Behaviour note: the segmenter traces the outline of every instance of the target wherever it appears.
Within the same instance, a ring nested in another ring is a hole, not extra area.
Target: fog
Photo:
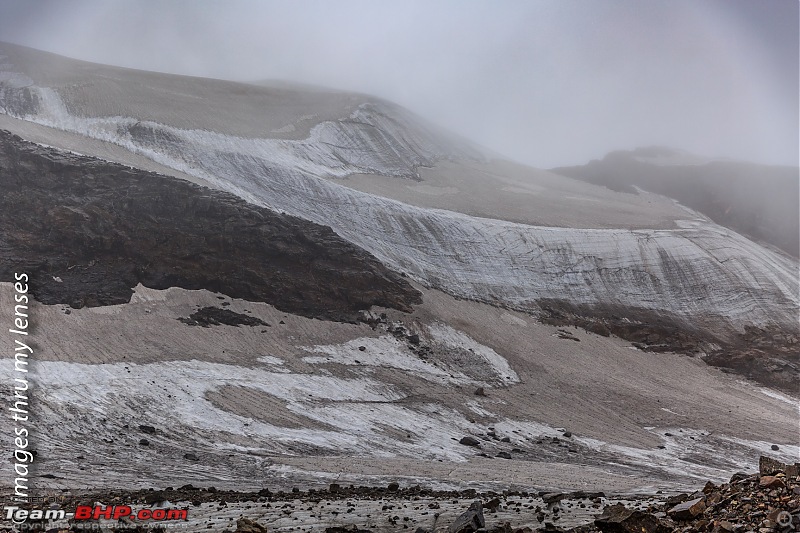
[[[454,1],[224,1],[0,1],[0,39],[86,60],[149,70],[246,81],[280,79],[368,93],[392,100],[435,122],[507,156],[540,167],[579,164],[613,150],[655,144],[684,149],[701,155],[729,157],[773,164],[798,164],[798,48],[798,2],[794,0],[753,1],[639,0],[552,0],[484,2]]]

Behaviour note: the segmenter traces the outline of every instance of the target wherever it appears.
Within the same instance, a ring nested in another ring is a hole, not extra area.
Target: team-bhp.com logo
[[[77,521],[106,519],[107,520],[119,520],[123,519],[145,521],[159,521],[188,520],[188,509],[162,509],[164,508],[134,510],[131,506],[126,505],[108,506],[101,506],[78,506],[74,513],[68,513],[63,510],[28,510],[17,507],[5,506],[5,518],[19,523],[29,520],[64,520],[69,519]]]
[[[97,520],[102,518],[106,519],[119,520],[125,518],[133,519],[143,521],[150,520],[159,521],[182,520],[187,520],[188,514],[188,509],[165,509],[161,508],[151,509],[141,509],[135,512],[130,506],[124,505],[119,506],[77,506],[74,516],[74,520]]]

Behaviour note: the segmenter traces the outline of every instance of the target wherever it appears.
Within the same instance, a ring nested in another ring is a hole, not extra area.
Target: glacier
[[[798,265],[793,259],[689,212],[670,229],[630,229],[545,227],[466,215],[458,212],[419,207],[346,187],[335,180],[355,173],[383,175],[405,180],[420,180],[418,169],[445,160],[487,161],[488,156],[469,146],[463,147],[434,130],[420,126],[401,109],[373,102],[362,104],[346,118],[318,123],[304,139],[247,138],[216,131],[183,128],[128,116],[87,117],[71,113],[57,88],[33,85],[25,75],[10,71],[6,61],[0,83],[0,112],[19,119],[109,142],[237,195],[253,203],[332,227],[339,235],[369,251],[387,265],[425,286],[441,289],[454,296],[534,312],[542,300],[568,301],[572,304],[648,310],[687,320],[698,319],[741,331],[745,325],[795,327],[798,309]]]

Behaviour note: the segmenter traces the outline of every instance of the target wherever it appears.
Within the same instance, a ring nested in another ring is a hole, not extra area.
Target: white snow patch
[[[418,403],[412,405],[396,403],[405,396],[387,384],[362,377],[354,379],[280,372],[191,360],[144,364],[118,363],[97,365],[47,361],[37,362],[35,378],[42,412],[50,412],[49,419],[80,418],[80,432],[100,432],[105,429],[100,420],[158,420],[160,427],[173,434],[170,439],[204,440],[215,449],[235,449],[248,453],[256,451],[274,453],[293,443],[312,445],[340,452],[377,456],[405,456],[465,462],[465,448],[456,441],[473,426],[459,412],[439,405]],[[208,392],[222,390],[226,385],[255,389],[283,400],[288,411],[320,423],[320,427],[292,428],[265,423],[215,406],[207,397]],[[59,424],[52,431],[64,431],[60,438],[68,438],[77,429],[75,424]]]
[[[428,326],[429,333],[438,342],[447,346],[468,351],[473,353],[484,359],[500,379],[510,383],[520,381],[518,375],[510,366],[506,359],[505,359],[492,349],[479,343],[464,333],[455,329],[448,325],[439,323]]]
[[[8,86],[14,89],[24,88],[33,85],[33,80],[29,77],[21,73],[6,71],[0,71],[0,84]],[[0,64],[0,68],[4,67]]]
[[[258,358],[257,361],[270,365],[284,365],[285,361],[277,357],[267,355]]]
[[[415,374],[425,379],[439,383],[445,383],[449,382],[460,383],[472,381],[462,374],[454,376],[428,362],[422,360],[410,353],[406,346],[393,337],[386,335],[377,338],[365,337],[354,339],[342,344],[305,347],[301,348],[312,353],[324,354],[324,356],[308,356],[303,358],[304,362],[311,364],[334,363],[354,366],[374,366],[399,369]],[[361,346],[366,347],[364,351],[359,350]]]
[[[588,437],[575,437],[574,441],[594,450],[608,452],[626,459],[632,463],[647,467],[654,467],[666,472],[681,476],[691,477],[701,480],[711,479],[725,482],[733,471],[749,471],[762,453],[776,454],[770,450],[771,443],[739,439],[719,434],[711,434],[704,430],[684,428],[669,428],[663,433],[659,433],[664,448],[645,449],[611,444]],[[784,444],[780,456],[788,460],[800,453],[798,446]],[[701,463],[697,461],[697,457],[706,457],[706,461]],[[670,436],[663,435],[670,432]],[[659,432],[665,429],[660,427]]]
[[[479,402],[474,400],[470,400],[465,405],[473,412],[478,415],[486,417],[491,417],[495,416],[495,414],[485,409]]]
[[[800,401],[794,399],[775,391],[771,390],[772,389],[760,388],[760,392],[770,397],[778,400],[793,406],[800,411]]]
[[[727,436],[721,436],[721,438],[735,444],[744,447],[750,448],[758,452],[759,455],[767,455],[788,463],[794,463],[800,460],[800,447],[795,443],[780,443],[761,441],[743,439]],[[748,470],[752,468],[752,461],[748,467],[747,463],[742,465],[742,470]],[[771,446],[778,443],[779,450],[773,450]]]

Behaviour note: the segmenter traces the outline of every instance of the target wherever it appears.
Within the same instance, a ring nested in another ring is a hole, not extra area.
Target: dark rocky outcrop
[[[225,309],[214,307],[204,307],[193,313],[188,317],[179,318],[180,321],[191,326],[196,326],[209,327],[213,325],[227,325],[237,327],[241,325],[253,327],[256,326],[268,326],[269,324],[255,317]]]
[[[637,309],[608,305],[602,306],[578,305],[563,301],[551,300],[540,300],[540,321],[555,326],[576,326],[593,333],[604,336],[614,335],[629,341],[638,349],[651,352],[670,352],[699,355],[707,364],[721,368],[725,371],[737,373],[762,384],[797,395],[800,391],[800,330],[789,331],[772,326],[764,328],[745,326],[744,332],[724,331],[715,334],[682,318],[646,309]]]
[[[758,328],[746,325],[744,333],[738,334],[730,341],[722,344],[718,349],[710,351],[705,359],[707,363],[745,376],[765,385],[783,390],[795,396],[800,395],[800,338],[797,332],[780,331],[776,328]]]
[[[230,194],[202,187],[185,181],[30,143],[0,130],[0,280],[11,281],[14,272],[27,272],[31,277],[30,289],[37,300],[46,304],[68,304],[75,308],[127,303],[137,283],[156,289],[175,287],[215,291],[237,298],[270,303],[281,310],[315,318],[354,321],[359,311],[374,305],[406,310],[422,300],[406,280],[385,268],[375,257],[338,236],[330,228],[254,206]]]

